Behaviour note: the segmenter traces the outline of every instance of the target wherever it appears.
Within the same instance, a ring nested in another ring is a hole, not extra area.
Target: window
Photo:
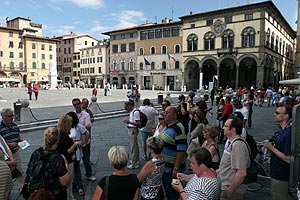
[[[127,69],[125,67],[125,60],[122,60],[121,63],[121,70],[125,71],[123,70]]]
[[[35,59],[36,57],[36,53],[32,53],[32,58]]]
[[[279,53],[282,53],[282,38],[280,38],[279,49]]]
[[[140,40],[146,40],[147,38],[147,32],[145,31],[141,31],[140,34]]]
[[[9,58],[14,58],[14,52],[10,52],[9,54]]]
[[[195,24],[191,24],[191,28],[195,28]]]
[[[155,38],[162,38],[162,29],[155,29]]]
[[[126,44],[121,44],[121,52],[126,52]]]
[[[45,44],[41,44],[41,50],[45,50]]]
[[[23,62],[20,62],[19,65],[19,69],[22,70],[24,69],[24,65]]]
[[[130,38],[133,38],[133,33],[130,33]]]
[[[32,43],[32,49],[36,49],[36,44],[34,43]]]
[[[101,55],[102,53],[102,51],[100,47],[98,50],[98,55]]]
[[[102,73],[101,67],[98,67],[98,73]]]
[[[213,19],[210,19],[206,20],[206,25],[208,26],[213,25]]]
[[[68,52],[70,55],[71,51],[71,48],[69,46],[68,48]]]
[[[176,61],[175,64],[175,69],[179,69],[179,61]]]
[[[125,34],[121,34],[121,39],[125,39]]]
[[[129,70],[133,71],[134,69],[134,64],[133,59],[130,59],[129,64]]]
[[[94,56],[94,49],[91,49],[91,56]]]
[[[187,41],[187,50],[190,51],[196,51],[197,49],[198,42],[198,38],[197,35],[193,34],[192,34],[188,36]]]
[[[274,39],[275,35],[273,31],[272,33],[271,40],[271,49],[274,49]]]
[[[166,62],[164,60],[162,63],[162,69],[166,69]]]
[[[139,50],[139,55],[144,55],[144,50],[145,49],[141,48]]]
[[[34,72],[30,72],[30,74],[33,78],[34,76]]]
[[[167,54],[167,47],[166,46],[162,46],[162,50],[161,53],[163,54]]]
[[[13,37],[13,32],[10,31],[9,33],[9,37]]]
[[[143,70],[143,63],[141,62],[139,66],[140,66],[140,70]]]
[[[46,67],[45,63],[42,63],[41,67],[42,69],[46,69]]]
[[[23,58],[23,52],[19,52],[19,58]]]
[[[87,41],[85,41],[85,45],[87,45]]]
[[[255,45],[255,32],[254,28],[250,27],[245,28],[242,32],[242,47],[254,47]]]
[[[154,30],[148,30],[148,39],[154,39]]]
[[[129,43],[129,50],[130,52],[135,51],[135,43]]]
[[[270,41],[270,30],[268,27],[266,35],[266,46],[269,47]]]
[[[18,47],[19,49],[23,49],[23,42],[19,42],[19,46]]]
[[[67,49],[65,47],[64,49],[64,54],[68,53],[67,52]]]
[[[90,67],[90,73],[94,74],[95,72],[95,70],[93,66],[91,69]]]
[[[112,47],[112,51],[113,53],[117,53],[118,51],[118,45],[113,45]]]
[[[279,42],[279,38],[280,37],[276,36],[275,45],[275,50],[277,53],[279,48],[278,47]]]
[[[51,60],[53,59],[53,55],[51,53],[49,56],[50,61]]]
[[[225,17],[225,23],[231,23],[232,21],[232,16],[229,16]]]
[[[151,62],[151,70],[154,70],[155,68],[155,63],[153,62]]]
[[[172,27],[172,37],[179,37],[180,35],[180,27]]]
[[[18,38],[22,38],[22,33],[18,33]]]
[[[9,65],[10,67],[10,69],[14,69],[14,62],[11,61]]]
[[[32,64],[32,68],[35,69],[36,69],[36,62],[33,62]]]
[[[251,13],[247,13],[249,14],[245,14],[245,20],[252,20],[253,18],[253,14]]]
[[[163,31],[163,37],[170,37],[170,28],[164,28]]]
[[[41,58],[44,59],[45,59],[45,54],[41,54]]]
[[[231,50],[234,46],[234,34],[232,30],[227,30],[225,31],[224,32],[222,38],[222,48],[231,48]]]
[[[175,45],[175,52],[173,53],[180,53],[180,45],[176,44],[178,45]]]
[[[3,57],[3,51],[0,51],[0,57]]]
[[[155,47],[151,47],[150,52],[152,54],[156,54]]]
[[[9,41],[9,48],[13,48],[14,47],[13,42],[14,41]]]
[[[207,50],[211,50],[215,49],[215,39],[216,37],[214,33],[210,32],[209,32],[205,34],[204,37],[204,49]]]
[[[52,51],[53,48],[52,45],[49,45],[49,51]]]

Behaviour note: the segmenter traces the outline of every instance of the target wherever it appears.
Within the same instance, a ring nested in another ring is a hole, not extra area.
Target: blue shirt
[[[284,181],[288,181],[289,179],[290,168],[290,164],[289,164],[282,160],[277,156],[273,153],[271,154],[270,173],[271,177],[277,180]],[[291,126],[287,126],[279,131],[276,139],[275,148],[277,149],[285,155],[291,155],[291,132],[292,134]]]

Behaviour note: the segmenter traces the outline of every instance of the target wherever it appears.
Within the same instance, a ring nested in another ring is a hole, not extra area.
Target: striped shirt
[[[162,151],[162,154],[164,158],[165,162],[165,172],[171,172],[174,167],[176,159],[176,156],[177,152],[186,152],[187,148],[187,140],[183,125],[179,122],[167,127],[165,127],[163,131],[159,134],[159,138],[161,138],[162,139],[164,143],[164,147]],[[185,158],[184,158],[181,163],[180,167],[178,168],[183,169],[185,168]]]
[[[183,189],[185,190],[189,200],[219,200],[220,196],[220,192],[221,186],[220,182],[218,178],[213,178],[199,177],[196,175],[194,175],[187,184],[185,188]]]
[[[17,143],[21,140],[19,140],[20,136],[20,130],[16,123],[12,123],[11,127],[9,127],[3,123],[3,120],[0,125],[0,134],[4,139],[6,142],[7,143],[11,143],[13,142]],[[17,146],[15,147],[10,147],[10,148],[13,154],[14,153],[18,150],[19,147]]]
[[[0,199],[5,199],[5,193],[9,192],[11,191],[13,187],[11,175],[11,172],[8,166],[4,161],[0,161],[0,193]]]

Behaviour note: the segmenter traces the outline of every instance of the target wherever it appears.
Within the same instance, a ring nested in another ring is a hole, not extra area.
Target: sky
[[[61,36],[73,32],[79,35],[86,34],[90,35],[96,39],[103,39],[108,37],[100,34],[104,32],[133,26],[149,22],[155,22],[159,23],[166,17],[177,22],[179,17],[188,15],[192,10],[193,14],[238,6],[266,1],[267,0],[0,0],[0,22],[2,26],[6,26],[6,18],[12,19],[17,17],[30,18],[32,22],[43,25],[43,37]],[[280,11],[292,28],[296,30],[297,6],[297,0],[272,0]]]

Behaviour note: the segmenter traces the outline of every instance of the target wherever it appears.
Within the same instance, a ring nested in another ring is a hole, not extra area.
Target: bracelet
[[[180,191],[179,194],[186,193],[184,189],[183,191]]]

